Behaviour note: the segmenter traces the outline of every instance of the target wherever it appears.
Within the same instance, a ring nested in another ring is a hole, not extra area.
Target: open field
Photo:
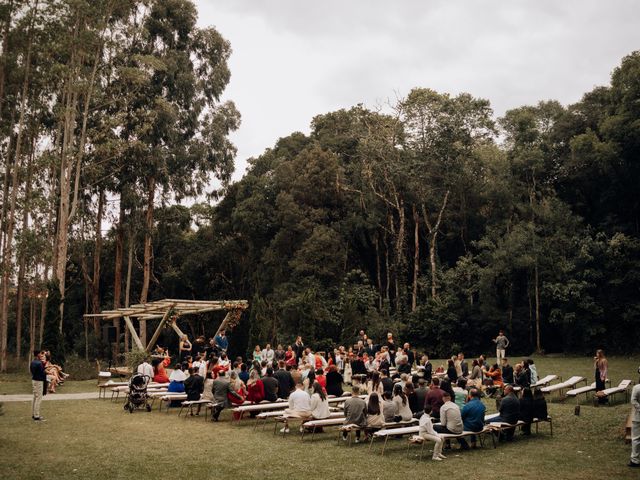
[[[580,416],[573,415],[574,403],[550,403],[549,410],[554,419],[554,436],[549,436],[548,425],[540,425],[540,434],[525,438],[518,436],[515,442],[467,452],[449,451],[447,461],[438,463],[417,459],[418,448],[409,459],[406,455],[406,439],[391,441],[383,458],[376,447],[369,453],[367,445],[336,445],[335,429],[317,436],[314,442],[301,443],[298,435],[292,434],[284,438],[273,435],[273,428],[255,432],[249,419],[238,425],[229,424],[229,412],[224,412],[220,423],[204,422],[203,417],[177,418],[176,412],[166,413],[138,411],[131,415],[123,411],[122,404],[101,400],[44,402],[42,410],[47,422],[38,425],[30,420],[30,403],[4,403],[4,416],[0,417],[0,479],[55,479],[70,478],[117,479],[140,478],[259,479],[296,477],[303,478],[419,478],[463,475],[468,478],[514,479],[535,478],[575,479],[594,478],[637,478],[637,473],[626,466],[631,448],[622,441],[622,428],[630,407],[619,400],[614,406],[596,408],[585,403]],[[536,361],[540,374],[559,373],[565,378],[572,374],[591,374],[589,358],[541,358]],[[623,377],[637,380],[638,358],[611,358],[611,377],[613,385]],[[0,385],[0,393],[28,393],[28,383],[16,376],[4,376]],[[63,391],[92,391],[94,383],[90,382],[68,382]],[[487,400],[488,412],[495,411],[493,401]]]

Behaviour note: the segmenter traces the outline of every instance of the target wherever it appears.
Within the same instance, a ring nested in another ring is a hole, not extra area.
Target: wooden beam
[[[185,335],[180,329],[177,325],[175,321],[171,321],[170,324],[170,325],[180,338]]]
[[[171,311],[171,308],[168,308],[164,314],[160,322],[153,335],[146,348],[146,352],[150,352],[151,348],[155,345],[167,320],[168,316]]]
[[[145,349],[129,317],[127,316],[123,316],[124,320],[136,345],[138,349],[144,351]]]

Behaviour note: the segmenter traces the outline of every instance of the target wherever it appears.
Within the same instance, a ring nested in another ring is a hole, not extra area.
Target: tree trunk
[[[98,195],[98,203],[95,233],[95,244],[93,262],[93,278],[91,284],[91,305],[92,313],[100,313],[100,294],[99,296],[100,284],[101,256],[102,244],[102,219],[104,210],[105,194],[104,190],[101,190]]]
[[[536,261],[534,269],[535,283],[535,310],[536,332],[536,350],[538,354],[542,352],[541,340],[540,323],[540,304],[539,281],[539,274],[538,265]]]
[[[0,58],[0,122],[3,118],[4,92],[5,87],[6,69],[6,60],[8,55],[10,31],[13,11],[13,0],[9,0],[7,7],[7,15],[2,34],[3,39],[2,44],[2,55]]]
[[[436,252],[437,238],[444,212],[446,208],[450,192],[448,189],[446,192],[437,218],[435,224],[431,223],[428,212],[424,204],[421,205],[423,217],[429,233],[429,254],[431,274],[431,294],[433,299],[437,298],[437,271]]]
[[[143,284],[140,299],[140,303],[146,303],[148,299],[148,294],[151,275],[153,256],[152,244],[153,220],[155,193],[155,177],[149,177],[148,182],[148,188],[147,209],[145,219],[144,258],[143,263]],[[140,338],[143,344],[146,345],[146,320],[140,320]]]
[[[132,229],[130,226],[129,231],[128,260],[127,269],[126,283],[125,290],[125,302],[124,306],[129,308],[130,302],[130,292],[132,272],[133,259],[134,247],[134,241],[135,241]],[[125,328],[125,332],[124,345],[125,352],[129,351],[130,345],[130,333],[128,328]]]
[[[8,322],[9,281],[12,259],[12,248],[15,223],[15,216],[18,188],[18,176],[22,154],[21,150],[23,141],[25,117],[29,92],[29,79],[34,25],[39,1],[36,0],[30,21],[26,56],[24,77],[22,85],[20,111],[15,152],[14,168],[12,174],[12,185],[6,237],[3,254],[2,297],[0,324],[0,372],[6,372],[7,364]]]
[[[411,311],[414,312],[417,307],[418,281],[419,271],[419,217],[415,205],[412,205],[412,211],[414,223],[414,262],[413,277],[412,298]]]
[[[122,272],[124,241],[124,228],[125,210],[123,200],[121,194],[120,205],[120,210],[118,224],[116,229],[115,250],[114,286],[114,303],[113,308],[117,309],[121,307],[122,286]],[[120,351],[120,345],[119,341],[121,332],[120,329],[121,324],[120,319],[114,319],[114,326],[116,329],[116,335],[117,339],[116,346],[116,358],[118,358]]]
[[[381,267],[380,256],[378,234],[374,238],[374,243],[376,258],[376,278],[378,290],[378,298],[379,308],[381,312],[383,305],[383,295],[381,275]]]
[[[26,253],[23,248],[20,253],[18,261],[19,265],[18,269],[18,273],[16,309],[16,356],[18,361],[20,360],[22,343],[22,326],[23,314],[24,292],[25,287],[24,285],[26,261]],[[27,171],[25,185],[25,196],[23,208],[22,227],[22,231],[26,232],[28,228],[28,221],[30,213],[31,203],[30,197],[31,195],[32,165],[35,147],[35,131],[32,140],[32,145],[27,164]]]

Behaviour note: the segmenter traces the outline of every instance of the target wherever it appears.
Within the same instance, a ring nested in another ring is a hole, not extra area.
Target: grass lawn
[[[417,459],[418,447],[408,459],[406,455],[406,439],[390,440],[384,458],[379,455],[379,446],[369,453],[367,445],[336,445],[335,429],[316,436],[316,441],[302,444],[297,433],[284,438],[273,435],[273,428],[254,432],[251,420],[233,425],[229,423],[230,412],[224,412],[219,423],[204,422],[203,417],[177,418],[176,412],[166,413],[136,411],[133,415],[123,411],[122,404],[103,400],[74,401],[44,402],[42,412],[48,421],[40,424],[30,421],[30,403],[4,402],[4,416],[0,417],[0,473],[1,479],[89,479],[170,478],[231,479],[309,478],[320,479],[345,478],[368,479],[454,477],[501,479],[540,478],[568,479],[601,478],[638,478],[638,473],[627,468],[631,446],[623,444],[622,433],[629,406],[620,400],[615,406],[595,408],[584,403],[580,416],[573,415],[574,403],[551,403],[548,408],[554,419],[554,436],[550,437],[547,424],[540,425],[540,434],[525,438],[520,436],[512,443],[466,452],[449,451],[447,460],[439,463]],[[590,359],[586,358],[558,358],[544,357],[536,360],[540,374],[557,373],[566,378],[573,374],[592,376]],[[637,379],[638,358],[611,358],[610,377],[614,385],[622,378]],[[18,377],[4,376],[0,385],[0,393],[28,393],[28,382]],[[61,391],[92,391],[95,385],[90,382],[68,382]],[[487,400],[488,412],[495,411],[493,401]]]

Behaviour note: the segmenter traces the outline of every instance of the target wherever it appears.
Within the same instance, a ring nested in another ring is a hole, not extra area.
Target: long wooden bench
[[[444,433],[439,434],[443,440],[447,440],[460,439],[473,436],[477,436],[482,447],[484,447],[484,437],[488,434],[491,436],[493,447],[496,448],[496,440],[493,434],[493,429],[489,426],[485,426],[482,431],[478,432],[464,431],[460,434]],[[420,459],[422,459],[424,448],[426,441],[421,435],[414,435],[409,438],[407,446],[407,455],[409,452],[410,445],[421,445]]]
[[[520,419],[516,424],[510,424],[503,422],[489,422],[489,426],[495,431],[499,433],[505,430],[519,428],[521,429],[524,426],[528,424]],[[531,423],[531,425],[535,425],[536,429],[536,435],[538,432],[538,425],[541,423],[548,423],[550,427],[550,435],[553,436],[553,428],[552,417],[548,415],[547,419],[542,419],[534,418]]]

